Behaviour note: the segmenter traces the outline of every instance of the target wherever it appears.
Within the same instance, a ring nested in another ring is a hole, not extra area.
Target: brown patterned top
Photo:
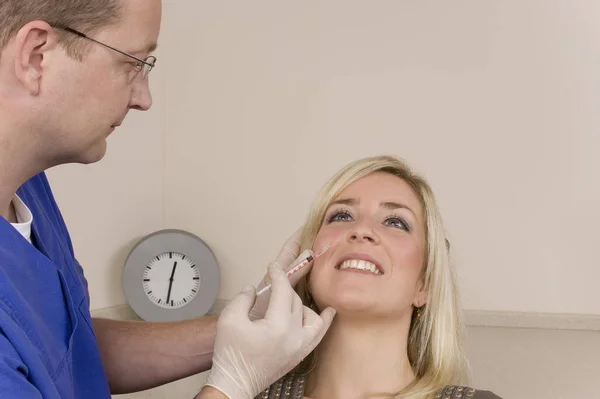
[[[304,390],[305,376],[290,373],[282,378],[258,395],[255,399],[304,399]],[[449,386],[440,390],[435,396],[436,399],[503,399],[489,391],[478,390],[473,388],[460,386]]]

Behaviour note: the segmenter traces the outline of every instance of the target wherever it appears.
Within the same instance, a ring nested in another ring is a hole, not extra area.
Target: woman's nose
[[[374,243],[378,242],[378,238],[372,226],[367,222],[359,222],[355,223],[350,231],[348,239],[353,242],[367,241],[368,242]]]

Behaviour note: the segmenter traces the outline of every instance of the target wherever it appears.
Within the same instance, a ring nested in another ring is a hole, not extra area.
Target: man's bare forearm
[[[182,322],[166,323],[155,323],[136,321],[120,321],[104,319],[93,319],[94,328],[96,333],[104,367],[106,371],[112,394],[124,394],[148,389],[202,372],[209,370],[211,365],[217,318],[210,316]],[[201,399],[221,399],[225,396],[202,396]],[[210,395],[215,394],[208,389]]]

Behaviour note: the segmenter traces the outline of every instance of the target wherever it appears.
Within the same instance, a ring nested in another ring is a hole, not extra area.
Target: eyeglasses
[[[58,28],[74,34],[78,36],[94,42],[119,53],[123,55],[138,61],[135,68],[136,72],[143,71],[142,75],[145,80],[151,71],[154,67],[157,59],[153,56],[149,56],[144,60],[124,52],[106,44],[92,38],[83,33],[71,28],[64,26],[55,26],[55,28]]]

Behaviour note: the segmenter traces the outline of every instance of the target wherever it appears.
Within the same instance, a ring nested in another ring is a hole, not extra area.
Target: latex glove
[[[276,260],[269,265],[276,264],[280,266],[286,272],[290,270],[310,255],[313,251],[306,250],[299,254],[300,246],[300,241],[302,229],[298,229],[284,244]],[[257,297],[256,302],[250,313],[250,319],[254,320],[263,318],[268,307],[271,289]],[[288,278],[292,287],[297,284],[299,280],[309,272],[312,266],[312,262]],[[268,272],[257,287],[257,291],[267,285],[270,281]]]
[[[206,384],[215,388],[231,399],[253,399],[262,391],[293,369],[317,346],[330,326],[335,315],[335,309],[327,308],[319,315],[309,308],[302,305],[300,298],[293,290],[285,273],[278,265],[274,264],[268,268],[272,286],[269,305],[264,318],[253,321],[248,318],[256,296],[255,287],[249,287],[236,296],[224,309],[218,321],[211,369]]]

